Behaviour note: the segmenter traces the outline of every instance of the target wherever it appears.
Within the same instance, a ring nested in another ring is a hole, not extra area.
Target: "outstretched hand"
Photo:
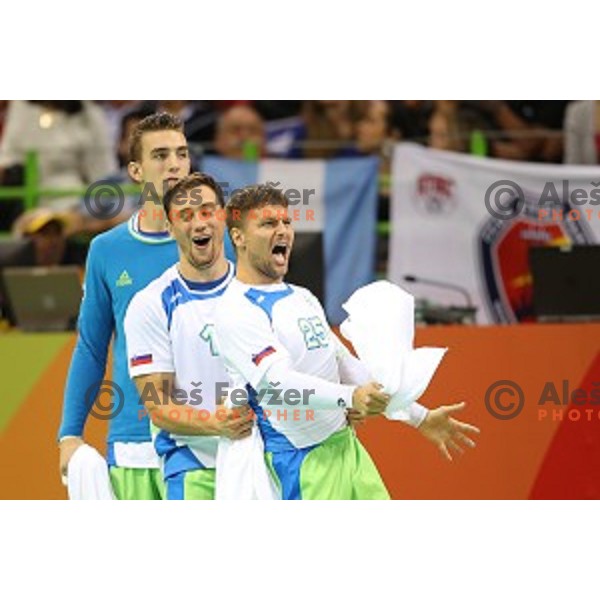
[[[465,407],[466,403],[462,402],[453,405],[443,406],[430,410],[418,429],[423,435],[433,443],[448,460],[453,461],[450,451],[451,450],[460,454],[464,453],[463,445],[470,447],[475,447],[475,443],[467,434],[479,434],[480,430],[476,427],[453,418],[452,415]]]

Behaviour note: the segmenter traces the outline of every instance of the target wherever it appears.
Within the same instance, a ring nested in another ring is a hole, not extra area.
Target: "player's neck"
[[[138,225],[141,232],[153,233],[166,231],[166,220],[164,210],[162,204],[159,204],[152,199],[145,201],[139,212],[139,217]]]
[[[214,281],[224,277],[228,270],[229,264],[224,255],[221,255],[213,264],[203,269],[199,269],[190,264],[184,257],[180,257],[178,268],[179,272],[184,279],[194,282],[202,283]]]
[[[273,285],[282,283],[284,279],[283,276],[276,278],[271,277],[261,272],[256,270],[240,261],[239,256],[238,257],[238,261],[236,267],[236,278],[242,283],[249,285]]]

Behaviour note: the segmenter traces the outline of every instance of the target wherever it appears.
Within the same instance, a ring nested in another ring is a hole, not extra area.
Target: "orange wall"
[[[560,386],[567,379],[573,388],[595,381],[600,383],[600,325],[528,325],[497,327],[433,327],[418,329],[416,345],[449,346],[449,351],[421,402],[429,407],[466,400],[467,405],[460,418],[476,425],[481,429],[477,447],[451,463],[442,458],[432,444],[402,424],[378,420],[365,425],[359,435],[373,456],[394,498],[509,499],[540,498],[600,498],[600,406],[570,407],[563,421],[540,417],[539,410],[546,407],[551,418],[553,406],[538,404],[545,382],[550,380]],[[524,407],[519,415],[509,420],[495,419],[484,406],[486,389],[496,380],[515,380],[524,391]],[[585,409],[593,411],[593,419],[587,422],[587,413],[580,414],[578,422],[569,420]]]
[[[461,417],[482,429],[477,447],[452,463],[445,461],[434,447],[409,427],[377,418],[359,428],[359,434],[375,460],[394,498],[455,498],[494,499],[540,497],[600,498],[600,465],[599,406],[570,407],[568,411],[581,413],[579,421],[540,419],[538,401],[545,382],[568,380],[572,388],[600,381],[600,325],[528,325],[500,327],[430,327],[417,330],[417,345],[444,345],[450,348],[422,402],[429,407],[466,400],[468,404]],[[0,438],[0,466],[3,476],[0,498],[50,499],[67,497],[58,477],[58,455],[55,438],[60,418],[63,386],[73,344],[72,339],[56,356],[53,362],[40,378]],[[489,414],[484,403],[486,388],[501,378],[517,381],[524,391],[526,402],[521,413],[512,420],[498,420]],[[86,434],[90,442],[102,449],[106,424],[91,418]],[[585,409],[594,411],[593,421],[583,421]]]
[[[56,356],[54,360],[32,388],[27,398],[0,437],[0,471],[4,477],[0,488],[0,499],[66,499],[66,489],[62,486],[59,475],[58,462],[59,457],[56,440],[62,409],[62,393],[71,355],[75,340],[74,336]],[[93,418],[87,422],[86,435],[88,441],[104,452],[107,423]]]

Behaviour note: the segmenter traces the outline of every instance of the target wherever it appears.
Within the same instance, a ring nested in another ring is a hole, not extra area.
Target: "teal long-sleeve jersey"
[[[104,380],[109,346],[113,338],[113,364],[111,381],[103,385],[103,390],[113,386],[112,411],[110,415],[101,411],[99,405],[93,413],[110,418],[108,440],[109,446],[114,442],[143,442],[151,440],[148,418],[144,416],[135,385],[129,377],[123,323],[128,305],[133,296],[178,261],[177,245],[168,233],[146,233],[139,230],[137,213],[128,221],[98,236],[92,241],[87,259],[83,298],[78,319],[78,336],[66,382],[62,419],[59,436],[82,435],[86,421]],[[108,404],[108,399],[103,397],[102,406]]]

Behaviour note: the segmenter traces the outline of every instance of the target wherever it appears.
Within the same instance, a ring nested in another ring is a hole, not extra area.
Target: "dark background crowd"
[[[597,110],[594,102],[544,101],[319,101],[0,101],[0,166],[5,170],[20,160],[19,152],[27,146],[45,152],[73,151],[78,145],[82,150],[88,149],[79,162],[82,177],[95,175],[95,171],[105,171],[116,164],[123,166],[127,160],[125,140],[135,122],[151,112],[164,110],[178,115],[185,121],[187,139],[198,146],[198,151],[218,154],[232,158],[247,158],[242,151],[244,141],[256,143],[262,156],[320,158],[370,153],[385,153],[387,142],[399,140],[410,140],[440,149],[462,152],[472,151],[473,131],[483,131],[486,139],[486,154],[499,158],[557,163],[566,162],[589,162],[593,159],[587,152],[574,153],[568,139],[571,134],[595,136]],[[52,148],[34,146],[50,138],[36,135],[36,130],[52,129],[61,129],[63,145]]]
[[[39,209],[24,211],[22,198],[3,197],[0,202],[0,231],[42,239],[38,244],[42,249],[38,262],[52,264],[63,261],[69,254],[65,240],[74,234],[90,236],[116,223],[82,216],[81,189],[101,178],[127,183],[128,137],[133,127],[149,113],[165,111],[178,115],[185,123],[185,132],[198,168],[203,155],[214,154],[233,159],[254,160],[263,157],[292,158],[327,158],[375,155],[381,156],[380,201],[379,221],[388,221],[389,174],[392,146],[397,141],[411,141],[438,149],[512,160],[554,163],[598,164],[600,155],[600,104],[593,101],[461,101],[439,100],[316,101],[174,101],[0,101],[0,186],[9,187],[23,185],[27,151],[36,151],[38,185],[43,189],[65,190],[63,194],[38,197]],[[129,204],[119,217],[124,221],[134,209],[137,199],[130,198]]]

